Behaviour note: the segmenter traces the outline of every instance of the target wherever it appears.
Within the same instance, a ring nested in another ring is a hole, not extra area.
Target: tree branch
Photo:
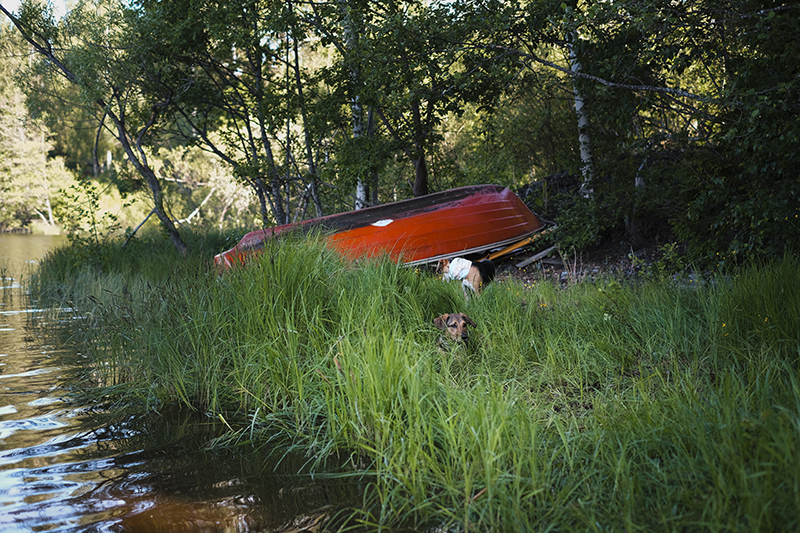
[[[50,40],[43,34],[21,20],[10,12],[0,3],[0,10],[8,16],[12,23],[17,28],[24,39],[38,52],[45,57],[58,68],[59,71],[71,82],[75,83],[77,79],[76,75],[71,71],[57,58],[53,52]],[[34,37],[40,39],[44,44],[38,43]]]
[[[521,58],[527,59],[533,62],[541,64],[559,71],[571,77],[589,80],[610,88],[644,92],[652,92],[668,94],[675,96],[687,98],[704,102],[711,102],[718,101],[718,98],[703,95],[699,95],[682,90],[668,87],[661,87],[646,85],[639,85],[623,84],[612,82],[602,78],[582,72],[576,72],[530,53],[523,52],[519,50],[500,45],[489,45],[489,48],[515,53]],[[525,61],[522,62],[529,66]]]

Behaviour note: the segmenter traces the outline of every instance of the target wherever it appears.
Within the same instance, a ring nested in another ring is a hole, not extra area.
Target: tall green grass
[[[86,317],[80,323],[91,361],[86,389],[121,406],[155,410],[178,404],[224,420],[232,430],[217,445],[252,445],[275,457],[290,451],[304,453],[313,472],[363,477],[369,488],[346,524],[383,528],[514,531],[610,530],[615,531],[765,531],[798,529],[800,513],[800,323],[800,266],[794,257],[691,287],[662,282],[633,284],[609,280],[558,288],[544,281],[528,285],[502,278],[466,302],[458,284],[446,285],[429,272],[399,266],[385,259],[349,263],[324,247],[319,239],[275,241],[250,265],[220,274],[202,260],[173,260],[160,269],[92,265],[72,271],[69,282],[54,274],[41,274],[38,292],[66,298]],[[441,350],[431,321],[441,313],[465,312],[478,323],[472,347]]]

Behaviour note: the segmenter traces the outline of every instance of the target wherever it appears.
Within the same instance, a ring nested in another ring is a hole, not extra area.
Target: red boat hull
[[[286,231],[318,229],[329,233],[326,238],[329,244],[347,257],[364,257],[386,253],[396,260],[409,264],[433,263],[438,259],[483,252],[515,242],[541,229],[543,225],[513,192],[500,186],[482,185],[459,188],[411,199],[252,232],[248,234],[233,248],[214,257],[215,264],[226,267],[245,260],[247,256],[263,248],[266,240]]]

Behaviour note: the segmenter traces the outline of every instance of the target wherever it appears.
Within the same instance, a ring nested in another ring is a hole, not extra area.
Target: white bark
[[[359,139],[364,135],[366,127],[364,117],[365,119],[364,111],[357,95],[352,99],[353,139]],[[355,209],[358,210],[368,206],[367,192],[363,176],[359,175],[357,179],[356,190]],[[351,73],[354,78],[358,78],[357,70],[351,68]]]
[[[595,169],[589,132],[589,115],[584,106],[584,100],[577,83],[578,76],[574,75],[581,72],[582,66],[575,53],[573,44],[577,37],[575,33],[570,33],[567,37],[569,52],[569,57],[570,69],[573,74],[572,79],[575,102],[575,109],[578,122],[578,135],[581,163],[582,182],[580,188],[580,192],[584,197],[588,198],[593,195],[593,184],[595,176]]]
[[[349,68],[349,72],[354,93],[351,99],[351,113],[353,128],[353,139],[360,139],[365,133],[366,127],[365,114],[356,89],[359,83],[360,73],[357,66],[350,62]],[[347,0],[340,0],[340,6],[344,13],[344,33],[345,47],[348,52],[353,52],[356,48],[360,24],[353,20],[353,9],[348,4]],[[368,206],[366,186],[362,176],[358,176],[357,180],[356,189],[355,210],[361,209]]]
[[[49,196],[45,199],[45,201],[48,219],[48,222],[51,227],[54,227],[56,224],[54,219],[52,207]]]

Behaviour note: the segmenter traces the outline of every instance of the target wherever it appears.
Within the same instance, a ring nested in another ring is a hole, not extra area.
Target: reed
[[[500,278],[479,297],[465,301],[458,284],[446,285],[428,272],[399,266],[386,259],[347,262],[313,238],[275,241],[250,265],[220,275],[201,260],[180,260],[159,271],[83,268],[71,275],[75,283],[53,282],[62,296],[80,284],[83,297],[70,296],[86,318],[81,324],[91,362],[87,389],[122,406],[153,410],[179,404],[225,420],[231,431],[214,442],[217,446],[250,445],[277,459],[291,452],[304,454],[314,475],[358,477],[367,483],[362,504],[354,507],[345,527],[455,531],[582,530],[792,530],[800,527],[800,382],[798,378],[800,269],[794,257],[691,287],[667,281],[628,283],[611,280],[576,283],[563,290],[545,282],[528,285]],[[478,322],[475,347],[444,352],[437,347],[433,317],[452,311],[465,312]],[[47,293],[45,279],[64,280],[42,275],[39,290]]]

